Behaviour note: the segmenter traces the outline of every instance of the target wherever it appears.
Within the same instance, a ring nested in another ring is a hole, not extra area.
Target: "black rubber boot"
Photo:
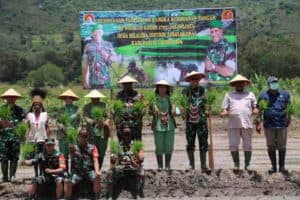
[[[163,156],[161,155],[156,155],[158,166],[158,171],[161,171],[163,167]]]
[[[6,160],[2,160],[1,164],[2,176],[2,180],[3,182],[7,182],[8,180],[8,161]]]
[[[189,162],[189,169],[193,169],[191,170],[195,169],[195,164],[194,155],[194,151],[187,151]]]
[[[204,173],[208,172],[209,171],[206,164],[206,151],[200,151],[200,156],[201,168],[201,172]]]
[[[253,170],[250,168],[250,164],[252,153],[251,151],[245,151],[244,153],[245,161],[245,165],[244,169],[248,171],[249,171]]]
[[[269,174],[272,174],[277,172],[277,166],[276,155],[276,151],[274,150],[268,150],[268,154],[271,162],[272,168],[269,170],[268,171]]]
[[[240,168],[239,152],[240,151],[232,151],[231,153],[234,164],[234,170],[239,170]]]
[[[12,182],[15,178],[18,164],[18,161],[11,161],[10,164],[10,178]]]
[[[170,164],[172,155],[170,154],[165,154],[165,167],[168,172],[171,168]]]
[[[283,174],[288,174],[288,170],[285,169],[285,158],[286,152],[284,149],[283,151],[279,151],[279,172],[281,172]]]

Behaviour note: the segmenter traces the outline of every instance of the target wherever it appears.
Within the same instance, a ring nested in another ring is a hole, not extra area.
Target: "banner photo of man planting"
[[[187,74],[193,71],[205,73],[207,81],[218,84],[224,84],[236,74],[237,70],[237,44],[235,10],[234,8],[224,8],[206,9],[199,8],[195,9],[175,10],[147,10],[125,11],[84,11],[80,12],[80,32],[82,52],[82,84],[84,89],[107,89],[117,86],[117,82],[127,75],[134,77],[138,82],[138,87],[151,87],[153,83],[162,80],[167,80],[170,84],[179,86],[186,85],[184,78]]]

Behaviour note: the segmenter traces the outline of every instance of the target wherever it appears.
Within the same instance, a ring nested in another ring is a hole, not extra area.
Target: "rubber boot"
[[[272,174],[277,172],[277,165],[276,161],[277,163],[276,158],[276,151],[274,150],[268,150],[268,154],[271,162],[272,168],[269,170],[268,171],[269,174]]]
[[[7,182],[8,180],[8,161],[6,160],[2,160],[1,164],[2,176],[2,180],[3,182]]]
[[[248,171],[252,171],[251,167],[250,169],[250,164],[252,152],[250,151],[244,151],[245,165],[244,169]]]
[[[204,173],[208,172],[208,169],[206,163],[206,151],[200,151],[200,155],[201,167],[201,172]]]
[[[170,154],[165,154],[165,167],[168,172],[171,168],[170,164],[172,155]]]
[[[190,170],[194,170],[195,168],[194,152],[195,151],[187,151],[189,162],[189,168]]]
[[[17,168],[18,164],[18,161],[11,161],[10,164],[10,177],[11,181],[15,181]]]
[[[281,172],[283,174],[288,174],[288,170],[285,169],[285,158],[286,152],[285,150],[281,150],[280,152],[279,150],[279,172]]]
[[[163,156],[161,155],[156,155],[158,166],[158,171],[161,171],[163,167]]]
[[[237,151],[232,151],[231,153],[234,164],[234,170],[239,170],[240,168],[240,167],[239,152]]]

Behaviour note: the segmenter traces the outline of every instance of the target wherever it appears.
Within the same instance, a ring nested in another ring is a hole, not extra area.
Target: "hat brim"
[[[71,98],[75,101],[79,100],[79,97],[71,96],[67,96],[64,95],[60,96],[57,98],[63,100],[67,98]]]
[[[190,81],[193,79],[198,78],[198,79],[202,79],[206,77],[205,74],[194,74],[196,75],[192,75],[185,78],[185,81],[189,82]]]
[[[244,82],[246,86],[250,84],[252,82],[248,80],[238,80],[236,81],[231,82],[230,81],[229,86],[233,86],[237,83]]]
[[[24,98],[22,96],[12,95],[2,95],[4,96],[0,96],[0,98],[6,99],[4,98],[12,97],[18,99]]]

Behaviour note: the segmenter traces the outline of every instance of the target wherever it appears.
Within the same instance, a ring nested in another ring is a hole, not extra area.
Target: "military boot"
[[[285,160],[286,150],[283,150],[279,151],[279,172],[281,172],[283,174],[288,174],[288,170],[285,169]]]
[[[244,155],[245,163],[244,169],[248,171],[252,171],[251,167],[250,166],[251,157],[252,153],[251,151],[244,151]]]
[[[201,167],[201,172],[204,173],[208,172],[209,171],[206,164],[206,151],[200,151],[200,155]]]
[[[10,178],[12,182],[15,181],[17,168],[18,164],[18,161],[11,161],[10,164]]]
[[[239,152],[237,151],[232,151],[231,153],[234,164],[234,170],[239,170],[240,168],[240,167]]]
[[[165,154],[165,167],[168,172],[171,168],[170,164],[171,160],[172,154]]]
[[[269,170],[268,171],[269,174],[272,174],[277,172],[277,166],[276,155],[276,151],[274,150],[268,150],[268,154],[271,161],[272,168]]]
[[[194,170],[195,168],[194,152],[195,151],[187,151],[189,162],[189,170]]]
[[[1,164],[2,176],[2,180],[3,182],[7,182],[8,180],[8,161],[6,160],[2,160]]]
[[[156,155],[158,166],[158,171],[161,171],[163,167],[163,156],[161,155]]]

